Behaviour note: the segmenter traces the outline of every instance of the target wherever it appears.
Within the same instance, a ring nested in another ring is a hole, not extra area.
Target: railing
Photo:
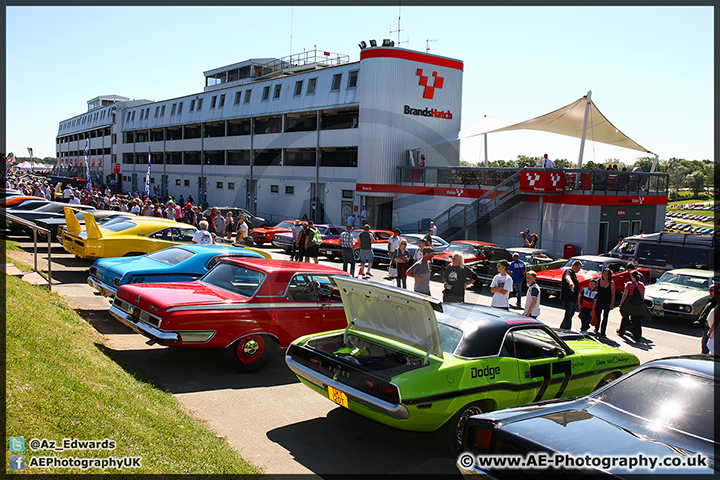
[[[349,55],[329,52],[315,49],[296,54],[291,55],[276,59],[261,66],[264,74],[307,65],[335,66],[349,63]],[[268,68],[269,72],[265,73]]]
[[[567,169],[556,169],[565,173],[565,191],[578,191],[596,194],[603,194],[614,195],[645,193],[652,194],[667,194],[669,185],[669,173],[628,172],[603,170]],[[397,168],[398,183],[408,183],[426,186],[436,186],[461,185],[468,188],[477,187],[495,187],[522,169],[514,168],[454,167],[423,167],[401,166]],[[535,167],[528,170],[540,170]]]
[[[37,231],[43,232],[46,234],[48,241],[48,288],[51,292],[52,277],[51,262],[51,244],[52,240],[50,231],[44,228],[37,226],[35,223],[7,213],[8,212],[3,211],[3,216],[7,222],[8,221],[26,226],[33,230],[33,240],[34,244],[33,248],[34,264],[34,271],[38,273],[37,262]]]
[[[519,192],[520,178],[520,172],[516,169],[505,169],[508,170],[513,170],[513,173],[496,185],[490,190],[469,204],[456,204],[451,207],[440,214],[434,219],[439,231],[445,231],[451,228],[465,228]],[[509,172],[496,172],[496,181],[498,181]]]

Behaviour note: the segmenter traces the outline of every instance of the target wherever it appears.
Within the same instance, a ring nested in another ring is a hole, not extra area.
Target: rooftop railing
[[[552,171],[564,172],[565,180],[564,191],[581,192],[586,194],[611,195],[636,194],[640,193],[651,194],[667,194],[669,185],[669,174],[665,173],[630,172],[604,170],[566,169],[552,169]],[[404,184],[441,187],[461,185],[465,188],[494,188],[520,170],[528,170],[533,171],[546,170],[539,168],[495,168],[473,167],[424,167],[402,166],[397,168],[397,179],[399,183]]]

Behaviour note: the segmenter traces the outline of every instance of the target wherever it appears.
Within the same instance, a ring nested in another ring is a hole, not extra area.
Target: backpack
[[[633,292],[630,299],[630,303],[633,304],[641,304],[643,303],[643,299],[639,289],[637,285],[635,285]]]
[[[310,239],[310,241],[318,246],[322,244],[322,237],[317,229],[313,228],[311,229],[313,233]]]

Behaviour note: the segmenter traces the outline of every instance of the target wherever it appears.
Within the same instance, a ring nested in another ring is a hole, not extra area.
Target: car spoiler
[[[66,221],[67,226],[66,231],[71,234],[77,235],[83,230],[75,214],[76,210],[69,207],[64,207],[64,213]]]
[[[95,219],[93,215],[87,211],[83,211],[84,215],[87,239],[96,238],[102,238],[103,236],[102,232]]]

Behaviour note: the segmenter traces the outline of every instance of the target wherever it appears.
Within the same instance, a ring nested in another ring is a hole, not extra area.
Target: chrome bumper
[[[89,285],[97,290],[104,296],[112,298],[117,294],[117,288],[98,281],[88,276],[87,281]]]
[[[469,467],[463,466],[459,458],[455,465],[463,475],[478,475],[482,478],[489,480],[499,480],[494,476],[488,472],[480,468],[474,464]],[[462,458],[466,454],[461,454],[460,458]]]
[[[348,400],[370,409],[377,411],[395,419],[402,420],[410,418],[406,407],[401,404],[395,404],[378,399],[358,390],[324,376],[313,370],[300,364],[292,359],[290,355],[286,355],[285,359],[289,368],[297,375],[321,388],[326,389],[328,385],[347,394]]]
[[[110,314],[122,323],[137,333],[145,336],[158,343],[166,344],[167,343],[180,343],[179,333],[174,332],[166,332],[145,323],[133,317],[126,312],[113,305],[109,309]]]

